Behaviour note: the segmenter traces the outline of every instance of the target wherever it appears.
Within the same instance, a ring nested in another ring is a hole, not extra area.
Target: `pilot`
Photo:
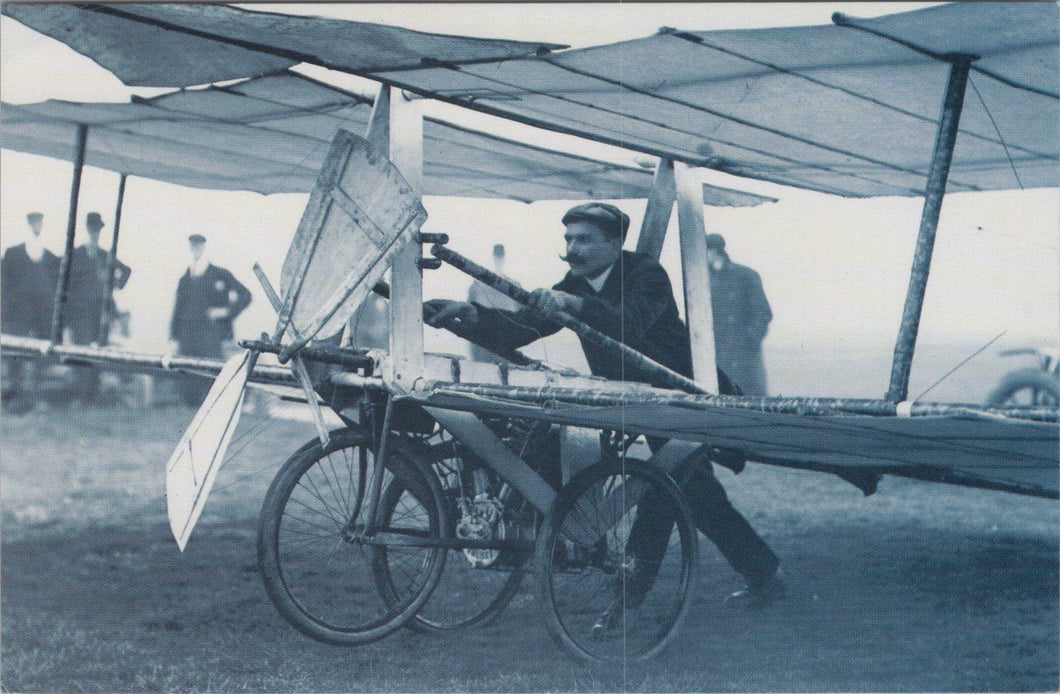
[[[487,347],[514,349],[556,332],[562,327],[541,314],[539,310],[561,310],[682,375],[692,377],[690,335],[679,315],[668,274],[657,261],[645,255],[622,250],[630,219],[613,204],[589,203],[571,208],[562,218],[565,228],[567,275],[552,288],[532,291],[532,307],[511,311],[451,300],[429,300],[425,320],[434,327],[448,327],[457,323],[462,333]],[[777,556],[728,500],[725,491],[713,473],[710,461],[704,461],[691,470],[683,487],[698,528],[714,542],[733,568],[745,578],[748,587],[728,597],[729,604],[762,607],[784,592]],[[582,338],[582,349],[593,374],[615,380],[631,380],[663,386],[662,377]],[[628,578],[625,604],[618,601],[600,618],[603,629],[621,623],[622,611],[641,602],[654,581],[649,556],[634,563],[642,573]],[[673,519],[641,509],[642,527],[632,532],[630,552],[637,554],[634,544],[645,554],[665,549]],[[721,392],[733,392],[727,378],[719,372]],[[661,439],[648,439],[653,452],[666,443]]]

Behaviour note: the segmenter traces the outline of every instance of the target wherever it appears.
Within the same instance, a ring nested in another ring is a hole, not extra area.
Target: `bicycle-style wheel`
[[[523,549],[449,549],[444,570],[437,586],[426,603],[406,625],[424,632],[445,632],[489,623],[504,610],[518,589],[533,551],[533,515],[521,498],[485,466],[476,461],[466,461],[459,456],[451,443],[441,443],[424,447],[418,457],[426,470],[440,480],[445,510],[447,538],[484,542],[505,542]],[[380,507],[380,517],[384,523],[407,506],[410,494],[400,480],[394,479],[387,485]],[[380,565],[376,576],[380,592],[389,600],[393,600],[392,575],[395,569],[388,562]]]
[[[410,619],[428,598],[442,571],[446,551],[436,546],[424,546],[437,541],[443,534],[442,506],[438,483],[409,459],[400,440],[390,440],[384,481],[400,478],[405,487],[416,491],[401,514],[392,513],[386,524],[376,524],[375,532],[367,532],[367,489],[375,464],[370,435],[362,429],[354,428],[333,432],[327,449],[317,443],[296,453],[285,464],[269,488],[259,520],[258,554],[267,593],[281,615],[302,633],[317,640],[338,645],[359,645],[385,637]],[[384,557],[394,576],[394,593],[391,600],[382,600],[372,579],[377,565]]]
[[[987,398],[987,405],[999,407],[1029,407],[1056,406],[1060,401],[1060,384],[1055,375],[1038,369],[1026,368],[1007,374]]]
[[[660,470],[637,460],[601,462],[577,475],[559,494],[545,523],[536,549],[547,625],[552,636],[568,653],[583,661],[604,662],[648,659],[661,651],[680,627],[688,608],[695,579],[698,550],[697,537],[688,506],[674,482]]]

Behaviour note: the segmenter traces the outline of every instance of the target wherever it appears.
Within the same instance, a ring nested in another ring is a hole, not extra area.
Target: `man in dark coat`
[[[731,262],[725,248],[725,240],[720,234],[710,234],[706,237],[709,268],[717,366],[733,380],[745,395],[767,396],[766,375],[762,352],[762,342],[767,332],[772,315],[759,274],[751,268]]]
[[[43,224],[43,214],[31,211],[26,217],[31,233],[26,242],[7,249],[0,261],[0,295],[0,323],[5,334],[49,340],[54,299],[59,273],[60,259],[43,246],[41,235]],[[10,360],[4,396],[23,410],[32,407],[36,389],[36,372],[31,360]]]
[[[75,250],[71,258],[70,279],[67,296],[65,325],[69,330],[70,341],[77,345],[99,344],[101,339],[109,329],[110,318],[116,312],[113,297],[109,294],[108,279],[109,255],[99,244],[100,233],[104,223],[99,212],[89,212],[86,217],[86,229],[89,241]],[[75,380],[75,395],[84,402],[95,401],[99,385],[99,372],[93,367],[79,367],[74,370]],[[123,289],[132,271],[129,267],[115,258],[113,289]],[[106,315],[107,325],[102,324]]]
[[[440,328],[456,321],[461,332],[487,346],[513,349],[558,331],[562,327],[539,313],[537,309],[561,310],[677,372],[690,377],[692,373],[690,338],[686,325],[681,321],[666,270],[649,256],[621,250],[630,218],[611,204],[591,203],[572,208],[563,217],[569,273],[551,289],[538,289],[532,293],[533,307],[512,312],[446,300],[428,302],[427,323]],[[715,543],[732,566],[746,578],[749,590],[740,592],[740,597],[763,598],[778,588],[779,559],[731,504],[707,461],[686,472],[684,487],[697,527]],[[592,374],[616,380],[629,380],[665,386],[659,376],[621,358],[613,352],[582,339],[582,346]],[[632,532],[630,552],[651,555],[664,551],[674,520],[655,509],[640,508],[641,528]],[[637,562],[649,575],[630,577],[625,605],[637,603],[650,588],[659,567],[648,556]],[[623,603],[616,602],[602,618],[603,627],[619,624]],[[648,439],[652,451],[660,449],[665,440]],[[723,373],[718,376],[722,390],[730,387]]]
[[[193,261],[178,283],[175,304],[170,327],[170,338],[177,342],[179,355],[219,359],[223,358],[223,343],[233,339],[233,321],[251,302],[250,291],[227,270],[209,263],[204,254],[206,239],[199,233],[188,236]],[[187,405],[196,407],[202,403],[211,385],[209,379],[189,375],[181,383],[181,398]]]
[[[99,212],[89,212],[86,218],[86,229],[89,241],[75,250],[71,259],[70,279],[66,309],[66,325],[70,331],[71,343],[81,345],[99,343],[101,336],[101,327],[104,316],[113,316],[115,307],[113,297],[108,294],[108,275],[109,253],[99,245],[100,233],[104,223]],[[113,289],[123,289],[131,274],[130,268],[115,257]],[[110,326],[102,326],[105,332]]]

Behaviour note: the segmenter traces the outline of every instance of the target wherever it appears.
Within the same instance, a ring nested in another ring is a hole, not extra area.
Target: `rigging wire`
[[[1007,328],[990,340],[980,348],[960,362],[930,386],[913,399],[912,402],[917,402],[925,395],[946,379],[965,364],[978,355],[1007,333]]]
[[[607,108],[595,103],[580,101],[572,98],[525,87],[464,69],[458,70],[461,74],[470,75],[482,81],[517,90],[530,95],[544,97],[640,123],[669,132],[694,137],[702,141],[703,133],[693,129],[679,128],[628,113]],[[740,143],[727,140],[714,139],[713,142],[756,154],[799,167],[806,167],[857,180],[863,180],[874,184],[889,186],[897,191],[896,195],[919,195],[921,191],[914,191],[858,173],[844,171],[814,162],[804,161]],[[567,120],[581,126],[609,130],[628,139],[631,131],[614,128],[603,128],[598,124],[591,124],[573,117],[567,117]],[[753,177],[786,185],[793,185],[789,180],[765,174],[760,170],[756,170]],[[841,190],[821,185],[814,185],[816,190],[846,197],[853,194],[848,190]],[[666,143],[646,138],[639,138],[654,148],[674,149]],[[542,113],[547,124],[547,118],[555,114],[524,106],[524,111],[530,113]],[[468,108],[468,102],[461,103],[460,96],[448,99]],[[501,112],[501,117],[512,119],[516,114],[512,112]],[[431,93],[434,98],[446,100],[440,93]],[[695,165],[704,165],[696,160]],[[582,75],[589,77],[597,77],[593,75]],[[495,92],[501,99],[502,94]],[[556,67],[562,67],[551,62]]]
[[[974,91],[996,132],[1001,145],[1008,159],[1009,163],[1021,191],[1025,189],[1018,172],[1008,145],[1005,141],[1001,133],[998,125],[984,99],[974,81],[969,74],[968,82]]]

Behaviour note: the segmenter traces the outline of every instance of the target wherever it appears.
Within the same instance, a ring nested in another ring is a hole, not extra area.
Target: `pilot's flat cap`
[[[619,237],[624,241],[630,224],[630,217],[612,204],[594,202],[576,206],[567,211],[561,220],[564,225],[580,221],[591,223],[612,236]]]
[[[189,235],[188,240],[190,244],[198,245],[205,244],[206,238],[200,234],[197,233]]]
[[[100,228],[105,225],[99,212],[89,212],[86,217],[86,226],[89,228]]]
[[[725,249],[725,239],[719,234],[714,233],[706,235],[706,247],[722,251]]]
[[[38,222],[43,219],[43,214],[39,212],[31,212],[27,214],[27,221],[31,223]]]

